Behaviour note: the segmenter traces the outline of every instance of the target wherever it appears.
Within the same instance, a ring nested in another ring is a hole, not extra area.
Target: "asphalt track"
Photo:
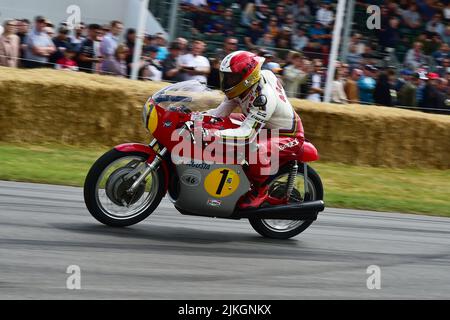
[[[234,221],[182,216],[165,200],[151,217],[139,225],[124,229],[115,229],[100,225],[89,214],[85,208],[81,189],[76,188],[5,182],[0,182],[0,299],[383,299],[450,299],[450,219],[425,216],[329,209],[304,233],[290,241],[277,241],[264,239],[254,232],[246,220]],[[68,265],[78,265],[81,270],[81,290],[66,289],[67,269]],[[366,283],[369,276],[366,272],[369,265],[378,265],[381,270],[381,290],[368,290]]]

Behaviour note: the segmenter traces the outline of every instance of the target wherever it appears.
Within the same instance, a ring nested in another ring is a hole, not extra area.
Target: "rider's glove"
[[[196,127],[194,130],[194,135],[196,138],[200,138],[201,137],[203,141],[209,143],[213,141],[214,141],[215,138],[219,137],[218,131],[216,130],[207,129],[203,127]]]

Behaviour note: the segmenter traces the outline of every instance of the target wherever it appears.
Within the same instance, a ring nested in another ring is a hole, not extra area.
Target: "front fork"
[[[127,193],[132,194],[136,191],[139,186],[148,176],[151,172],[157,169],[163,160],[163,158],[167,152],[167,148],[164,148],[160,151],[159,151],[152,162],[152,163],[145,162],[145,163],[140,165],[126,176],[125,179],[131,178],[143,169],[142,166],[144,166],[144,171],[136,180],[131,187],[127,191]],[[157,144],[157,140],[155,139],[148,145],[152,148]]]

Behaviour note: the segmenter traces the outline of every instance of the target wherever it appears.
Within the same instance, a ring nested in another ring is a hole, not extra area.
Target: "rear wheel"
[[[124,153],[113,149],[104,155],[93,165],[86,178],[84,188],[84,198],[87,207],[92,216],[100,222],[109,226],[118,227],[124,227],[136,224],[148,217],[158,206],[165,194],[163,170],[158,170],[151,173],[138,187],[134,193],[128,193],[128,191],[135,181],[141,175],[144,168],[144,163],[148,160],[148,155],[144,153]]]
[[[288,239],[296,236],[308,228],[314,221],[296,220],[286,220],[264,219],[253,218],[248,220],[253,228],[261,235],[268,238],[277,239]],[[315,170],[308,166],[308,176],[307,180],[308,190],[308,194],[305,194],[304,181],[304,168],[302,164],[299,168],[295,185],[290,198],[290,203],[302,202],[307,201],[323,200],[323,186],[320,177]],[[269,186],[269,193],[272,197],[281,198],[286,194],[287,183],[289,175],[289,166],[281,169],[279,173],[270,179],[267,183]]]

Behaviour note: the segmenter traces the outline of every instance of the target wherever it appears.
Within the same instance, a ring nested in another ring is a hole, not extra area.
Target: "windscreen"
[[[163,108],[184,106],[192,110],[205,110],[211,108],[213,108],[218,105],[223,97],[218,91],[212,90],[197,80],[190,80],[188,81],[180,82],[166,87],[155,94],[152,97],[156,104]]]

